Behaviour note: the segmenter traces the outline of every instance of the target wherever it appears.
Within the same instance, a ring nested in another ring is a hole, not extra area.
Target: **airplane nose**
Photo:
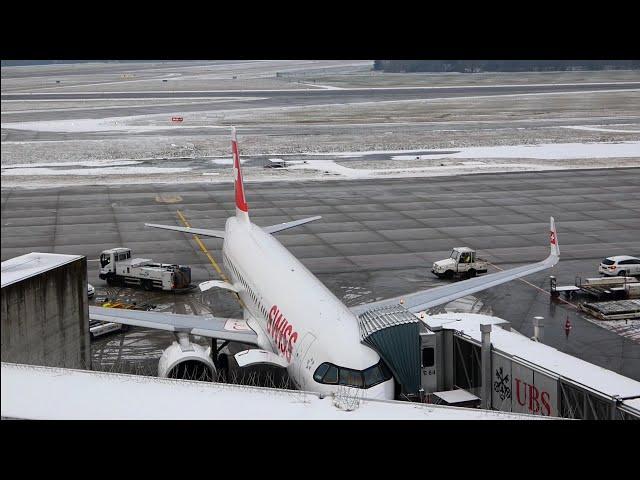
[[[363,395],[365,398],[376,399],[380,399],[393,400],[395,395],[394,394],[394,385],[393,380],[389,380],[384,382],[365,390],[365,394]]]

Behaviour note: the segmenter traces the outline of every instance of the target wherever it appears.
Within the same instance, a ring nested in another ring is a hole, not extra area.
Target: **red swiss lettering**
[[[278,350],[285,355],[288,362],[292,361],[291,360],[293,345],[297,340],[298,336],[297,332],[294,331],[293,327],[284,316],[277,306],[278,305],[273,305],[269,311],[267,325],[267,332],[271,335]]]
[[[298,337],[298,333],[297,332],[293,332],[289,338],[288,346],[286,354],[286,358],[289,363],[290,363],[292,354],[293,346],[296,342]]]
[[[289,324],[283,332],[282,341],[279,346],[280,349],[282,353],[285,353],[287,348],[287,339],[289,339],[291,335],[292,330],[292,326]]]
[[[270,335],[273,322],[278,311],[278,307],[275,305],[270,308],[268,317],[269,319],[267,323],[267,331]]]

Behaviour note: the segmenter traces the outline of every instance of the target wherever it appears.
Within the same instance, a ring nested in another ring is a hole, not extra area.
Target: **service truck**
[[[109,285],[130,286],[139,286],[146,290],[161,289],[167,291],[185,289],[190,286],[191,278],[191,269],[187,266],[172,264],[154,263],[151,259],[137,258],[131,258],[131,249],[120,247],[103,251],[100,256],[100,268],[99,279],[106,280]]]
[[[476,251],[467,247],[457,247],[452,250],[449,258],[435,262],[432,267],[432,273],[441,278],[452,278],[457,275],[471,278],[478,274],[487,273],[487,261],[476,257]]]

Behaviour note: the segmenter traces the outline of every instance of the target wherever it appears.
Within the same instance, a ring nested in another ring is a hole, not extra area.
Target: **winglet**
[[[560,252],[555,224],[554,218],[550,216],[550,254],[556,257],[560,257]]]
[[[243,219],[248,220],[248,207],[245,196],[243,182],[237,139],[236,128],[232,126],[232,143],[233,165],[235,192],[236,212],[236,216]]]

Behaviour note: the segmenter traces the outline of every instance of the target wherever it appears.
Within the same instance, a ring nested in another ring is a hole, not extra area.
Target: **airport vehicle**
[[[633,277],[623,277],[619,276],[611,277],[604,277],[584,278],[577,276],[573,285],[558,286],[555,277],[551,277],[550,282],[550,292],[552,296],[558,297],[562,292],[566,298],[571,298],[580,294],[588,295],[600,300],[632,298],[640,295],[640,281]]]
[[[603,259],[599,266],[598,272],[607,276],[636,276],[640,275],[640,258],[624,255],[619,256],[614,256]]]
[[[219,230],[151,224],[145,226],[223,239],[222,254],[223,263],[231,282],[212,280],[201,285],[201,289],[222,288],[236,293],[242,302],[244,318],[238,319],[192,315],[135,311],[90,307],[91,319],[142,326],[174,332],[177,340],[162,353],[158,372],[161,377],[199,378],[200,372],[214,372],[217,344],[215,340],[208,349],[190,342],[189,335],[199,335],[214,339],[256,345],[257,349],[244,350],[234,355],[239,367],[257,364],[269,364],[287,369],[290,378],[299,388],[326,394],[336,393],[348,388],[360,389],[359,395],[371,398],[399,398],[402,393],[399,370],[383,357],[372,338],[375,334],[360,336],[370,317],[383,318],[390,322],[396,311],[402,316],[397,325],[409,324],[405,319],[412,319],[417,329],[417,315],[427,309],[502,283],[552,267],[559,261],[559,249],[553,216],[550,220],[550,252],[546,259],[538,262],[459,282],[350,308],[346,306],[275,238],[273,234],[322,218],[317,216],[261,227],[251,222],[244,189],[235,128],[232,128],[232,143],[236,214],[226,220],[225,229]]]
[[[191,280],[191,270],[187,266],[171,264],[153,263],[151,259],[131,258],[131,249],[120,247],[103,251],[100,256],[100,271],[99,278],[107,281],[109,285],[141,286],[144,290],[151,290],[157,288],[167,291],[189,288]]]
[[[455,247],[450,254],[449,258],[435,262],[432,267],[432,273],[441,278],[452,278],[456,275],[465,276],[472,278],[478,274],[487,273],[487,261],[476,257],[476,251],[467,247]]]
[[[92,298],[95,294],[95,288],[90,284],[88,284],[88,298]]]
[[[268,163],[263,167],[265,168],[278,169],[283,168],[287,168],[289,165],[289,163],[281,159],[275,158],[270,158]]]

